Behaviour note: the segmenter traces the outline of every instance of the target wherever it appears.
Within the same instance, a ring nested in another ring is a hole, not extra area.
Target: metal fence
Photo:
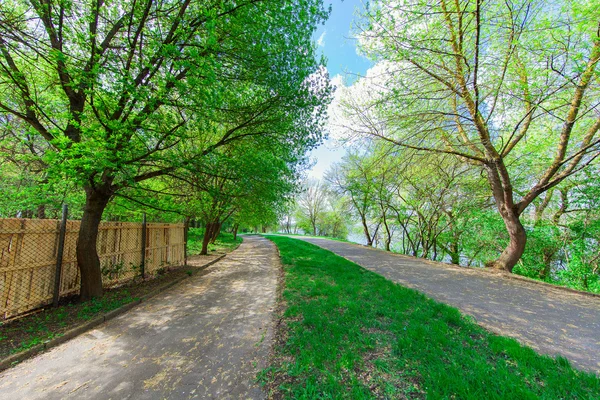
[[[80,274],[76,258],[76,248],[80,222],[67,220],[65,215],[64,221],[48,219],[0,219],[0,319],[5,319],[56,302],[62,297],[79,293]],[[97,248],[101,266],[103,285],[106,288],[117,286],[138,277],[156,274],[160,269],[168,266],[179,265],[185,263],[185,224],[145,223],[145,219],[141,223],[123,222],[102,222],[99,229]]]

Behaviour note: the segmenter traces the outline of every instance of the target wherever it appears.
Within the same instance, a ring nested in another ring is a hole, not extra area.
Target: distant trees
[[[272,146],[291,146],[300,154],[320,140],[321,124],[329,89],[315,58],[311,38],[315,25],[327,16],[319,0],[299,2],[277,1],[165,1],[77,2],[69,0],[57,2],[19,1],[0,3],[0,110],[4,132],[8,132],[42,164],[49,183],[64,181],[82,190],[85,199],[77,248],[77,259],[81,274],[81,298],[86,299],[102,294],[100,266],[96,250],[98,225],[106,208],[115,196],[139,194],[149,187],[143,183],[158,177],[178,175],[183,171],[201,171],[207,155],[236,141],[249,141],[258,136],[269,139]]]
[[[332,189],[336,191],[340,196],[346,196],[351,205],[351,209],[360,222],[367,246],[372,246],[377,235],[382,222],[377,210],[378,205],[375,198],[377,186],[375,179],[377,172],[375,165],[379,160],[368,159],[357,154],[350,154],[345,157],[344,163],[333,166],[328,172],[326,178]]]
[[[376,189],[368,192],[365,200],[371,205],[366,220],[370,226],[380,225],[372,244],[386,250],[434,260],[473,266],[484,266],[487,261],[503,250],[503,244],[508,238],[503,221],[494,210],[495,200],[489,196],[486,177],[473,168],[448,155],[416,152],[410,149],[402,149],[384,142],[362,148],[360,153],[352,152],[328,172],[329,180],[334,175],[339,188],[350,188],[347,181],[352,182],[354,173],[368,169],[370,185]],[[524,226],[530,241],[514,270],[521,275],[582,289],[600,292],[600,254],[599,205],[600,182],[592,177],[597,175],[596,167],[592,166],[577,179],[569,178],[536,204],[536,208],[523,216]],[[360,216],[348,194],[338,193],[339,199],[349,207],[343,215],[351,216],[348,225],[364,232]]]
[[[300,191],[293,202],[288,205],[288,213],[283,215],[282,227],[282,231],[286,233],[297,233],[301,230],[304,234],[310,234],[314,236],[328,236],[342,239],[346,239],[348,232],[348,221],[345,214],[347,213],[347,205],[344,200],[337,195],[331,189],[328,185],[319,180],[310,179],[305,181]]]
[[[371,82],[359,82],[344,96],[346,122],[344,127],[349,135],[375,138],[399,147],[433,154],[453,156],[466,167],[478,169],[485,174],[490,195],[505,226],[508,244],[489,266],[511,272],[525,252],[527,235],[522,219],[527,208],[546,192],[593,164],[600,154],[600,117],[597,100],[600,90],[598,63],[600,56],[600,10],[594,2],[549,4],[541,1],[484,2],[471,0],[459,2],[398,2],[376,1],[368,8],[364,29],[360,34],[361,49],[380,63],[371,74]]]
[[[317,235],[318,231],[317,232],[318,221],[320,221],[326,209],[327,203],[327,194],[326,189],[322,183],[317,180],[309,180],[303,188],[297,200],[299,216],[303,217],[305,224],[304,228],[313,235]]]

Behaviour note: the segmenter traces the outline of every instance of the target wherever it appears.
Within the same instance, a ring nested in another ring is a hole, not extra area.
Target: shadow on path
[[[495,333],[512,337],[544,354],[564,356],[579,368],[600,373],[600,299],[532,283],[514,280],[471,269],[462,269],[438,263],[434,265],[430,262],[356,245],[324,239],[293,237],[318,245],[404,286],[415,289],[439,301],[458,308],[463,312],[476,318],[477,322]]]
[[[207,268],[198,274],[113,320],[66,343],[0,374],[0,396],[1,400],[22,399],[171,399],[210,398],[227,399],[264,398],[262,391],[254,382],[256,374],[265,365],[272,336],[272,312],[275,305],[279,259],[274,245],[265,238],[246,236],[242,245],[223,260]]]

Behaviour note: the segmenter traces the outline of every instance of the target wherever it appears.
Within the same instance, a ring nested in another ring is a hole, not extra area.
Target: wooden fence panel
[[[0,319],[20,314],[51,303],[53,295],[60,220],[8,219],[0,219]],[[111,287],[119,285],[140,275],[142,244],[142,224],[126,222],[102,222],[99,231],[97,246],[103,277],[103,287]],[[183,264],[184,260],[184,224],[147,223],[146,274],[151,275],[164,267]],[[60,287],[61,297],[78,293],[80,284],[80,273],[77,266],[76,249],[80,221],[67,221]]]

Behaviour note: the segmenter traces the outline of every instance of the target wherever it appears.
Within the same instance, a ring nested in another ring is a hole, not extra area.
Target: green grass
[[[217,238],[215,244],[209,244],[208,249],[209,253],[216,252],[229,251],[237,248],[242,241],[242,239],[239,235],[234,241],[233,234],[225,232],[221,232]],[[192,255],[201,253],[204,230],[203,228],[190,228],[188,232],[188,245],[187,243],[188,253]]]
[[[358,243],[351,241],[350,241],[346,239],[329,236],[316,236],[308,234],[278,233],[269,233],[268,235],[286,236],[293,237],[311,238],[322,239],[326,239],[341,242],[353,244],[358,244]]]
[[[278,333],[271,365],[261,373],[259,379],[271,389],[273,396],[299,399],[370,398],[487,399],[600,399],[600,380],[597,376],[573,369],[565,358],[554,359],[541,355],[511,339],[489,333],[456,309],[434,301],[413,290],[402,287],[312,244],[280,236],[267,236],[279,247],[285,272],[285,285],[282,296],[286,306]]]

